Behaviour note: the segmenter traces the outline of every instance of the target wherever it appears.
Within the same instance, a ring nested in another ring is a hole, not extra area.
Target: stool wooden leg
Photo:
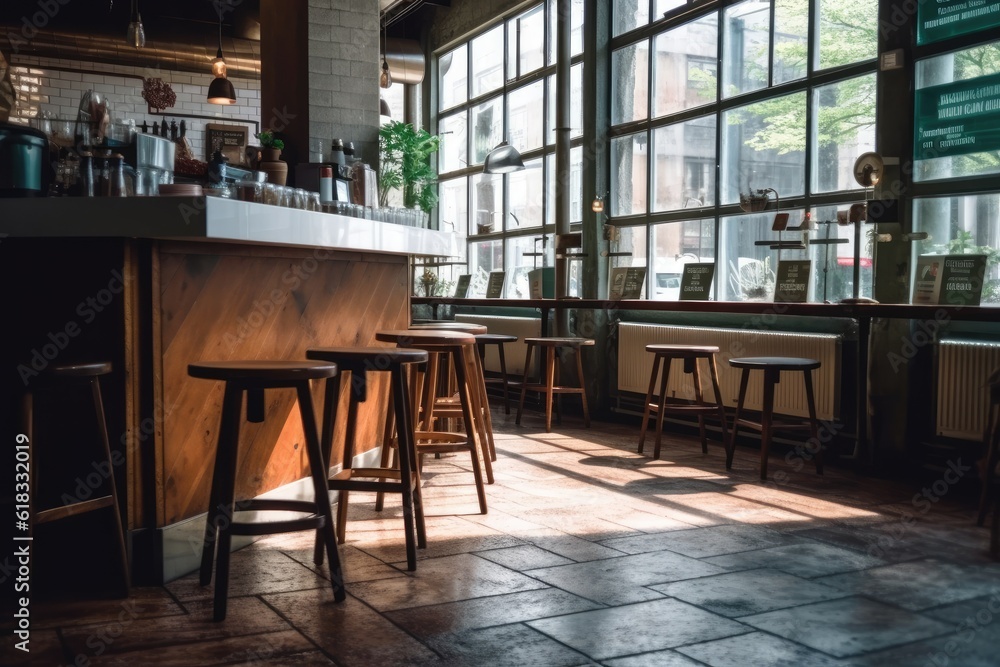
[[[332,456],[333,438],[339,401],[340,377],[327,378],[324,387],[322,422],[320,434],[321,450],[324,457],[324,469],[329,471]],[[324,557],[324,549],[321,531],[317,531],[315,538],[314,551],[314,562],[317,566],[322,565]]]
[[[499,361],[501,372],[504,401],[505,414],[510,415],[509,396],[509,389],[506,369],[504,344],[500,343],[498,346]]]
[[[94,377],[90,381],[94,406],[102,448],[109,468],[108,482],[112,499],[112,510],[117,540],[117,554],[121,567],[123,594],[128,594],[130,580],[127,554],[117,492],[117,487],[106,422],[100,386],[98,377]]]
[[[485,432],[485,441],[488,446],[488,455],[491,461],[497,461],[492,425],[492,417],[490,408],[485,380],[485,369],[481,358],[470,350],[470,354],[475,362],[475,366],[477,385],[477,391],[480,401],[480,411],[476,415],[482,414],[483,429]],[[491,475],[489,481],[492,485],[493,480]]]
[[[742,372],[738,397],[737,405],[734,417],[727,463],[727,469],[731,469],[735,451],[739,422],[742,413],[749,380],[749,369],[744,368]]]
[[[308,381],[301,381],[296,386],[300,415],[302,420],[311,475],[314,487],[314,499],[317,513],[323,517],[325,523],[323,535],[326,546],[333,591],[335,600],[342,601],[346,598],[343,574],[336,541],[335,526],[329,499],[327,470],[325,466],[316,429],[316,420]]]
[[[659,394],[659,405],[657,413],[656,426],[656,436],[654,446],[653,459],[658,460],[660,456],[661,440],[666,409],[666,395],[670,369],[672,362],[672,358],[666,357],[663,363],[663,368]]]
[[[702,389],[699,367],[697,358],[693,358],[689,360],[685,360],[685,365],[690,361],[691,374],[692,374],[696,400],[698,404],[705,405]],[[702,413],[698,413],[698,422],[703,454],[707,454],[708,450],[704,416]]]
[[[395,410],[401,415],[397,449],[399,456],[399,464],[406,549],[408,571],[416,570],[416,531],[414,523],[414,512],[420,513],[422,520],[422,504],[417,498],[420,492],[418,485],[414,494],[412,460],[414,448],[413,441],[413,431],[407,427],[408,420],[406,416],[407,405],[406,382],[401,368],[394,368],[391,373],[391,391]]]
[[[805,387],[808,407],[811,436],[818,448],[815,454],[815,464],[817,474],[823,474],[823,448],[822,444],[819,440],[818,423],[816,412],[812,379],[812,370],[807,368],[804,372]]]
[[[769,450],[772,437],[773,406],[775,386],[779,379],[779,371],[768,368],[764,370],[764,390],[761,423],[761,454],[760,479],[766,481]]]
[[[656,386],[656,381],[658,377],[661,358],[659,354],[654,354],[654,359],[647,394],[645,400],[645,404],[638,446],[638,453],[643,453],[645,439],[648,428],[648,422],[651,416],[652,408],[652,403]]]
[[[977,525],[982,526],[988,513],[991,495],[992,481],[996,470],[997,460],[1000,456],[1000,449],[997,444],[1000,440],[1000,404],[995,403],[990,406],[988,421],[984,438],[986,445],[986,453],[984,457],[984,466],[982,478],[982,486]]]
[[[457,367],[461,363],[465,372],[465,380],[472,383],[468,389],[474,421],[467,426],[467,431],[477,433],[478,444],[481,448],[487,483],[494,484],[494,477],[492,467],[492,462],[495,458],[492,450],[492,423],[490,417],[488,404],[483,404],[485,397],[485,385],[482,381],[482,370],[478,363],[478,356],[473,348],[461,348],[461,350],[454,362]]]
[[[206,587],[212,580],[212,563],[218,549],[220,527],[224,520],[222,516],[227,485],[225,477],[229,467],[229,449],[234,441],[238,442],[238,434],[242,397],[242,392],[227,383],[224,392],[223,405],[213,471],[213,475],[202,554],[200,573],[200,584]],[[229,431],[236,429],[235,435]]]
[[[552,390],[555,385],[555,375],[556,369],[555,356],[555,346],[546,346],[545,412],[546,418],[546,432],[551,433],[553,393]]]
[[[521,420],[521,416],[523,411],[527,389],[533,345],[530,342],[526,344],[526,355],[524,365],[524,372],[522,382],[522,386],[518,409],[516,415],[515,424],[520,426]]]
[[[235,510],[235,483],[237,471],[239,432],[243,391],[235,387],[231,392],[227,383],[228,398],[236,398],[223,407],[223,426],[220,430],[220,439],[217,454],[217,464],[221,453],[222,467],[220,471],[222,486],[216,512],[217,521],[222,522],[218,529],[218,544],[216,556],[216,564],[214,602],[214,620],[221,621],[225,619],[227,607],[230,557],[231,547],[231,531]],[[223,442],[223,430],[227,438]],[[230,409],[227,417],[226,407]]]
[[[722,441],[726,449],[727,460],[726,465],[727,469],[731,469],[733,454],[727,432],[726,417],[724,406],[719,383],[715,356],[713,354],[708,360],[710,373],[716,402],[718,409],[720,418]]]
[[[359,398],[352,388],[348,411],[348,416],[342,465],[342,471],[353,469],[354,445],[354,435],[357,429],[357,418]],[[346,536],[346,528],[349,500],[349,491],[343,488],[339,492],[336,531],[338,544],[344,544]]]
[[[581,391],[582,406],[583,410],[585,427],[590,428],[590,421],[588,401],[585,386],[585,377],[582,362],[582,351],[580,347],[574,348],[579,382]]]
[[[472,388],[467,377],[466,365],[459,360],[455,367],[462,409],[470,444],[469,450],[481,513],[486,515],[487,507],[485,488],[477,449],[472,394]],[[485,464],[490,470],[491,466],[488,456]]]
[[[383,468],[389,467],[391,451],[393,447],[392,442],[396,427],[395,410],[391,401],[387,407],[380,457],[380,467]],[[384,507],[384,492],[379,491],[376,495],[375,511],[382,511]]]

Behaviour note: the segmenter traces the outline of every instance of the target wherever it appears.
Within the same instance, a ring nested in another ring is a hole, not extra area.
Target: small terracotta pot
[[[281,153],[281,149],[271,148],[261,148],[261,162],[275,162],[279,160]]]

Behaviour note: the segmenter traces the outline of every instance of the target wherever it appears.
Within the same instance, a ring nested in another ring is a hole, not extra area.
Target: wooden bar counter
[[[114,373],[102,380],[116,475],[126,514],[134,582],[161,581],[194,570],[208,497],[223,385],[189,379],[186,365],[199,360],[242,359],[304,359],[307,348],[315,346],[375,345],[376,330],[406,328],[410,317],[410,256],[451,256],[461,252],[455,235],[359,219],[215,198],[90,199],[0,199],[0,275],[6,298],[2,419],[11,440],[18,431],[17,401],[24,388],[50,365],[81,361],[111,361]],[[262,424],[247,424],[242,433],[238,497],[254,497],[304,478],[307,472],[301,429],[292,392],[268,393],[267,416]],[[35,435],[44,451],[43,503],[59,504],[62,496],[79,497],[96,491],[90,455],[78,452],[72,440],[90,428],[86,412],[76,413],[62,400],[47,409],[45,422]],[[358,442],[375,442],[385,407],[381,401],[363,405]]]

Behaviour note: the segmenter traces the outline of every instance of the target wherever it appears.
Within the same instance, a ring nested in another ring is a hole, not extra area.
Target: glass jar
[[[237,200],[260,203],[262,200],[262,184],[256,181],[250,180],[241,180],[236,183]]]

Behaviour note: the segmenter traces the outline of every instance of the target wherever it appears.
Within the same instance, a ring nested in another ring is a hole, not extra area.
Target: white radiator
[[[721,349],[716,359],[724,405],[735,407],[737,403],[741,370],[729,367],[728,359],[735,357],[764,356],[804,357],[819,360],[823,366],[813,371],[813,381],[818,419],[831,420],[839,415],[839,396],[842,337],[838,335],[662,325],[623,322],[619,324],[618,389],[645,395],[648,389],[654,354],[645,351],[645,345],[655,343],[714,345]],[[808,417],[802,373],[784,373],[775,389],[774,410],[778,414]],[[668,395],[681,399],[694,399],[692,376],[682,372],[682,361],[673,361],[668,384]],[[758,411],[762,409],[763,373],[751,372],[744,408]],[[708,400],[714,400],[706,363],[700,360],[703,391]]]
[[[523,375],[526,346],[523,341],[525,337],[541,337],[541,322],[540,318],[498,316],[467,314],[456,314],[455,321],[486,325],[489,333],[512,335],[517,336],[519,340],[515,343],[508,343],[504,344],[505,361],[508,375],[518,379]],[[498,350],[496,345],[488,345],[486,349],[485,362],[485,370],[496,372],[500,371]]]
[[[1000,366],[1000,342],[944,339],[937,344],[937,389],[936,430],[938,435],[955,438],[978,441],[982,440],[987,420],[989,403],[988,376]]]

